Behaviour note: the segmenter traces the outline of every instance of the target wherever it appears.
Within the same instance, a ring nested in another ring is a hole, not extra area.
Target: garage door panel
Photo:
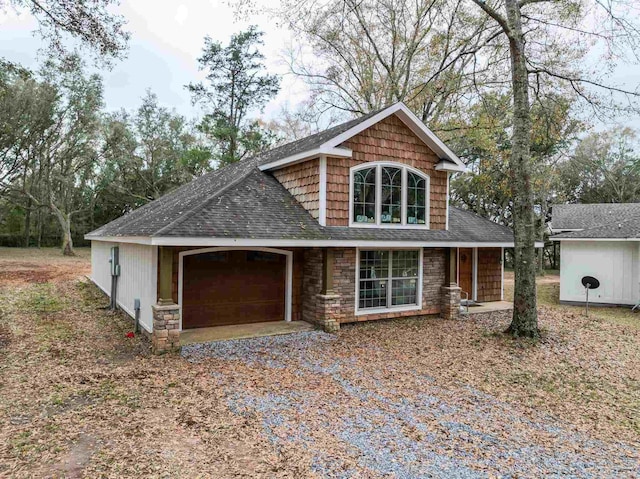
[[[254,322],[279,321],[284,319],[284,309],[282,305],[277,302],[257,302],[242,305],[234,304],[221,304],[193,306],[187,307],[183,309],[183,316],[187,318],[185,329],[237,324],[244,324]],[[258,318],[254,321],[250,320],[252,318]]]
[[[212,254],[185,256],[183,266],[183,329],[245,323],[285,320],[285,303],[286,259],[284,255],[263,252],[259,255],[249,251],[228,251],[226,255]]]

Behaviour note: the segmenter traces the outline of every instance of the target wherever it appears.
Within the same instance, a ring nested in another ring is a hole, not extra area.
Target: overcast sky
[[[245,21],[237,21],[227,0],[123,0],[118,10],[128,21],[127,29],[132,33],[127,60],[116,63],[112,71],[101,71],[104,81],[106,107],[110,110],[137,108],[147,87],[156,93],[161,104],[169,107],[190,118],[197,116],[199,112],[190,104],[190,97],[183,85],[201,78],[197,62],[206,34],[226,45],[232,34],[243,30],[250,24],[255,24],[264,32],[266,63],[270,72],[284,74],[282,88],[277,98],[269,103],[264,111],[266,119],[273,118],[285,103],[295,104],[306,97],[306,90],[302,82],[286,74],[287,68],[282,60],[284,47],[291,41],[290,32],[279,28],[267,14],[256,15]],[[37,26],[34,20],[27,14],[18,15],[12,11],[0,12],[0,56],[33,69],[39,66],[38,50],[43,44],[41,39],[32,33]],[[637,66],[629,67],[621,66],[611,77],[619,85],[635,90],[640,83],[640,71]],[[621,122],[640,128],[640,118],[623,118]],[[261,0],[267,7],[278,0]]]
[[[241,31],[251,24],[256,24],[265,34],[264,54],[270,72],[286,74],[287,70],[282,60],[282,50],[290,39],[288,31],[276,27],[274,22],[266,15],[253,16],[249,21],[237,21],[226,0],[185,0],[181,1],[123,0],[118,10],[128,20],[127,29],[132,33],[127,60],[116,63],[111,71],[101,71],[104,81],[106,106],[110,110],[136,108],[148,87],[158,95],[161,104],[175,109],[187,117],[194,117],[195,110],[190,101],[190,95],[183,86],[201,78],[197,61],[204,43],[203,38],[208,35],[226,45],[232,34]],[[37,51],[43,44],[42,40],[32,33],[37,26],[33,18],[26,14],[17,15],[11,10],[0,14],[0,56],[35,70],[41,62]],[[280,95],[266,107],[265,116],[270,117],[276,114],[285,102],[298,103],[305,95],[304,85],[290,76],[284,76]]]

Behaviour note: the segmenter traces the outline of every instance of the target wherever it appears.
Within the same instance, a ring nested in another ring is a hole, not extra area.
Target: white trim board
[[[446,207],[445,226],[445,230],[449,231],[450,202],[450,181],[451,173],[447,173],[446,192]]]
[[[549,239],[552,241],[585,241],[608,242],[612,241],[619,242],[625,241],[630,242],[640,242],[640,237],[636,238],[558,238],[550,237]]]
[[[352,151],[344,148],[338,146],[361,132],[390,116],[394,114],[426,144],[441,159],[454,163],[450,166],[442,161],[438,163],[438,169],[448,171],[466,171],[466,167],[462,161],[402,102],[398,102],[379,112],[367,120],[363,121],[346,131],[326,141],[317,148],[303,152],[260,166],[260,171],[275,169],[306,159],[323,154],[330,156],[351,157]]]
[[[328,156],[342,158],[351,158],[353,153],[350,149],[338,147],[326,147],[322,147],[298,153],[284,158],[258,167],[259,171],[271,170],[275,170],[283,167],[292,165],[319,156]]]
[[[93,241],[97,241],[119,243],[129,243],[147,245],[152,245],[152,236],[103,236],[86,234],[84,237],[85,240]]]
[[[118,243],[126,243],[130,242],[142,244],[161,246],[193,246],[212,247],[216,246],[253,247],[357,247],[364,248],[451,247],[503,247],[510,248],[514,247],[513,242],[431,241],[376,241],[354,240],[274,239],[221,238],[209,237],[138,237],[136,241],[128,241],[129,237],[99,237],[94,236],[85,238],[92,241],[100,241]],[[536,243],[536,247],[542,247],[543,243]]]
[[[183,280],[184,267],[183,262],[185,256],[195,255],[209,252],[242,250],[245,251],[259,251],[284,255],[286,256],[285,313],[283,320],[288,322],[292,320],[292,303],[293,281],[293,252],[291,251],[262,247],[255,247],[251,248],[243,247],[212,247],[200,249],[185,251],[179,253],[178,275],[178,303],[180,311],[180,317],[179,330],[182,331],[182,326],[183,316],[182,312]]]

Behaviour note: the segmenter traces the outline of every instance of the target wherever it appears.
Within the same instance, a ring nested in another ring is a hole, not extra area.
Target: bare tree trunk
[[[37,224],[36,228],[37,232],[37,248],[41,248],[42,243],[43,225],[43,215],[41,210],[39,208],[37,218]]]
[[[73,242],[71,234],[71,221],[72,213],[64,214],[52,201],[50,205],[52,211],[57,219],[60,225],[62,232],[62,249],[63,255],[68,256],[75,256],[75,252],[73,248]]]
[[[528,87],[528,75],[524,47],[524,36],[522,30],[521,12],[517,0],[505,0],[505,7],[510,30],[508,34],[510,49],[513,96],[513,127],[510,169],[512,184],[515,246],[514,270],[515,276],[513,317],[507,332],[517,337],[521,336],[535,338],[539,337],[536,298],[536,266],[535,243],[536,230],[531,179],[532,175],[532,167],[530,153],[530,136],[531,126]]]
[[[25,212],[24,227],[24,247],[30,247],[31,220],[31,212],[33,204],[31,198],[27,198],[27,203]]]

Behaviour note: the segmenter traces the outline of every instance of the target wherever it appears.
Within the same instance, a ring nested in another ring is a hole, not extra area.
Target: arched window
[[[359,165],[351,169],[351,191],[350,224],[354,226],[413,227],[429,228],[429,176],[413,168],[401,164],[381,162]]]
[[[353,179],[353,207],[354,217],[361,223],[375,223],[376,213],[376,168],[364,168],[354,172]]]

